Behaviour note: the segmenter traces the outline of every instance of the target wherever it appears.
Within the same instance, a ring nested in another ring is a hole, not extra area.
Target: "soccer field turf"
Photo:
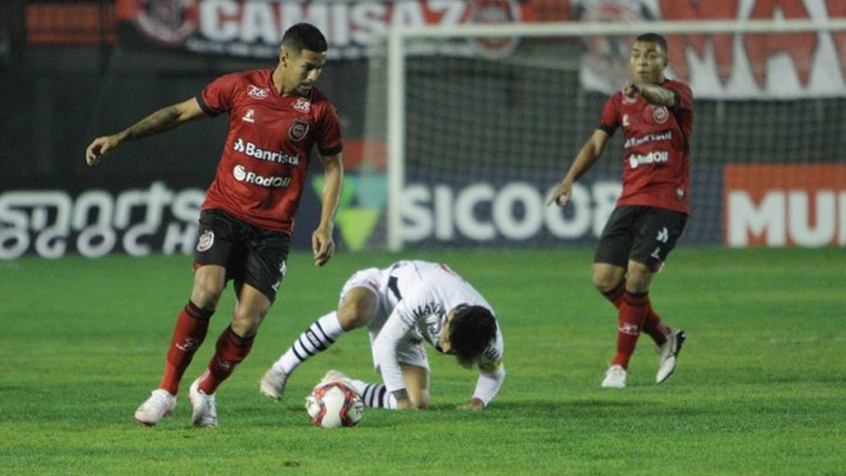
[[[176,315],[187,300],[191,286],[191,257],[25,259],[0,263],[0,352],[4,369],[0,392],[0,474],[474,474],[495,475],[574,474],[728,474],[846,474],[846,300],[843,250],[682,248],[672,253],[666,270],[655,279],[651,294],[654,306],[667,324],[684,328],[688,336],[675,376],[659,387],[653,383],[658,360],[648,337],[643,337],[630,366],[629,389],[604,391],[599,385],[615,347],[616,317],[612,307],[591,287],[592,248],[549,251],[475,250],[417,253],[413,257],[446,262],[485,295],[498,312],[505,340],[506,382],[489,410],[464,413],[453,408],[471,395],[476,375],[430,349],[432,410],[413,412],[366,410],[359,428],[328,430],[312,427],[303,408],[304,398],[325,371],[334,367],[360,379],[376,380],[365,331],[345,335],[334,347],[303,365],[291,379],[286,399],[277,403],[260,396],[257,382],[265,370],[309,323],[335,307],[340,287],[354,270],[413,256],[382,253],[339,254],[326,268],[315,268],[307,254],[293,254],[280,296],[262,328],[250,356],[218,391],[219,429],[192,429],[186,387],[206,366],[218,334],[228,324],[233,303],[231,287],[218,308],[205,343],[189,368],[174,415],[152,429],[135,425],[132,412],[158,383]]]

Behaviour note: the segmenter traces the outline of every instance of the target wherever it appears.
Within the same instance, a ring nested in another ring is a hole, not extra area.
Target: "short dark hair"
[[[662,35],[655,33],[649,32],[640,35],[636,37],[636,41],[641,42],[647,42],[654,43],[660,46],[662,50],[665,57],[667,56],[668,52],[668,47],[666,39]]]
[[[327,52],[328,45],[325,37],[319,29],[308,23],[299,23],[292,26],[284,33],[281,44],[283,47],[287,47],[299,54],[302,50],[307,50],[319,53]]]
[[[495,318],[489,309],[480,306],[465,306],[456,310],[451,321],[448,336],[452,351],[462,366],[469,368],[478,360],[490,343],[496,339],[497,327]]]

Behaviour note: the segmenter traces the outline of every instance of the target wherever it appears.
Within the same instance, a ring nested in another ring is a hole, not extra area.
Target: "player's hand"
[[[640,88],[635,82],[630,82],[623,87],[621,91],[624,96],[631,98],[637,96],[640,92]]]
[[[468,402],[457,407],[460,410],[471,410],[480,411],[485,409],[485,405],[484,402],[477,398],[474,398]]]
[[[312,243],[315,265],[320,267],[326,264],[332,257],[334,255],[335,247],[334,241],[332,235],[332,230],[324,227],[318,227],[312,235]]]
[[[400,410],[409,409],[413,409],[415,408],[408,394],[407,390],[403,388],[392,392],[392,394],[396,402],[396,409]]]
[[[396,409],[399,410],[404,410],[415,409],[410,399],[401,399],[403,400],[398,399],[396,402]]]
[[[88,165],[91,166],[95,165],[101,160],[102,156],[119,145],[120,141],[117,135],[110,135],[96,138],[87,148],[85,154],[85,159]]]
[[[553,193],[547,202],[547,206],[548,206],[554,203],[555,204],[562,208],[566,206],[570,199],[572,191],[572,183],[568,180],[563,180],[559,185]]]

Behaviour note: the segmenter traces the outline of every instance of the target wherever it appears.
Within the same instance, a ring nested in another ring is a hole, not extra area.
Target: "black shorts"
[[[629,260],[647,265],[654,273],[660,270],[669,253],[673,249],[685,226],[688,216],[687,214],[660,208],[644,206],[620,206],[613,211],[602,233],[593,263],[607,263],[627,269]]]
[[[255,288],[273,302],[286,271],[286,260],[290,250],[291,236],[282,232],[269,230],[246,223],[221,210],[214,209],[201,211],[198,243],[195,249],[195,265],[218,265],[226,268],[226,281],[233,280],[236,285],[247,284]]]

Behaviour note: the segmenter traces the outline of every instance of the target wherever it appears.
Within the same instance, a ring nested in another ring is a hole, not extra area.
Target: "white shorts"
[[[375,359],[374,343],[379,333],[396,305],[396,299],[389,294],[388,280],[390,279],[392,269],[368,268],[357,272],[343,285],[339,300],[340,302],[352,288],[366,288],[375,294],[377,298],[377,309],[367,326],[369,334],[375,370],[380,371]],[[407,335],[399,345],[397,349],[397,361],[401,363],[415,366],[430,370],[427,353],[422,343],[422,339]]]

